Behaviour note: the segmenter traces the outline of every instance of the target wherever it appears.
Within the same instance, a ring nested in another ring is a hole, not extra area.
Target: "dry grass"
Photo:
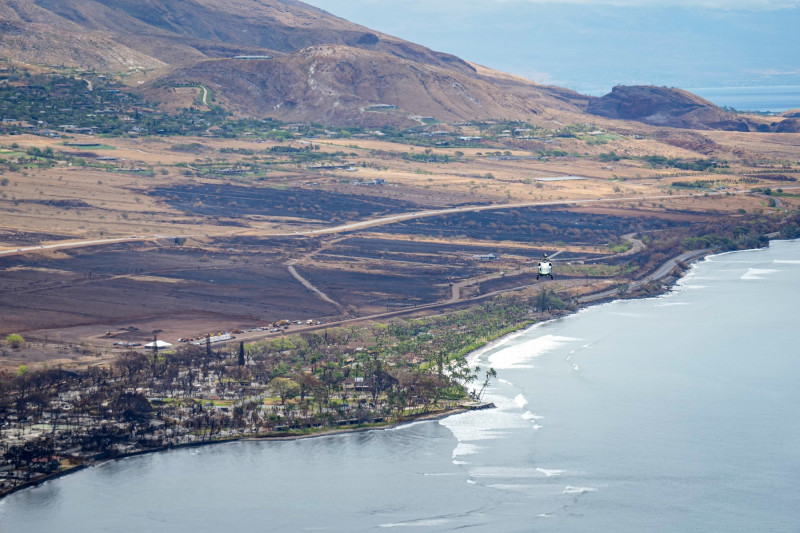
[[[558,139],[555,148],[579,155],[544,159],[502,159],[489,154],[509,152],[515,156],[531,156],[532,151],[516,146],[481,148],[436,147],[430,153],[451,156],[448,163],[409,161],[403,154],[422,154],[426,148],[375,139],[310,140],[324,152],[346,152],[344,159],[358,171],[320,170],[288,162],[268,150],[282,143],[243,139],[189,138],[76,138],[71,143],[104,143],[114,149],[65,146],[63,141],[30,136],[0,137],[0,151],[17,142],[16,154],[30,147],[73,153],[89,152],[114,159],[118,172],[60,164],[50,169],[30,168],[1,174],[8,182],[0,188],[0,250],[57,242],[137,236],[153,242],[135,244],[130,250],[156,258],[162,250],[183,250],[191,276],[181,275],[174,264],[126,272],[123,250],[115,265],[97,279],[86,279],[91,252],[109,248],[40,250],[2,271],[8,279],[15,279],[20,294],[46,294],[51,308],[38,325],[23,333],[33,338],[48,339],[50,344],[9,355],[3,366],[43,361],[88,365],[107,357],[111,339],[104,336],[107,329],[135,325],[142,333],[161,328],[168,340],[254,324],[246,296],[238,310],[191,313],[184,309],[204,310],[209,301],[163,300],[171,312],[132,310],[128,316],[121,303],[114,301],[115,319],[70,322],[68,311],[77,291],[96,289],[105,300],[124,299],[130,291],[156,295],[176,290],[177,298],[193,298],[214,286],[196,276],[208,270],[209,281],[216,278],[217,261],[221,272],[235,272],[232,289],[245,296],[256,278],[258,290],[269,290],[272,310],[263,320],[295,317],[333,320],[334,307],[313,298],[285,270],[290,259],[312,282],[351,313],[362,315],[388,310],[387,301],[406,306],[450,298],[449,283],[462,284],[461,298],[475,296],[487,280],[509,273],[508,288],[529,283],[523,273],[540,251],[557,249],[575,256],[609,254],[607,244],[557,243],[530,234],[526,239],[498,241],[458,231],[438,236],[431,232],[374,227],[360,233],[322,236],[316,241],[286,239],[240,252],[236,241],[338,225],[342,220],[322,225],[307,213],[244,213],[233,227],[229,218],[182,212],[151,193],[158,187],[221,186],[312,190],[320,194],[337,193],[356,198],[410,202],[413,211],[468,205],[523,203],[554,205],[554,209],[641,220],[656,218],[682,223],[711,221],[722,213],[732,217],[797,208],[800,198],[782,195],[774,206],[763,196],[741,194],[749,189],[769,187],[797,194],[796,184],[768,176],[799,176],[800,135],[659,131],[643,126],[639,138],[621,134],[605,144],[589,145],[577,139]],[[655,155],[687,159],[715,158],[728,160],[727,173],[706,174],[669,169],[653,169],[637,158],[604,163],[596,156],[613,151],[624,156]],[[257,180],[246,175],[198,177],[187,170],[209,161],[231,167],[252,157],[221,151],[230,148],[252,150],[261,161],[270,160],[272,170]],[[578,294],[614,284],[616,280],[588,279],[559,280],[563,290]],[[52,344],[57,341],[95,345],[103,357]],[[469,256],[502,247],[502,261],[475,262]],[[354,237],[373,243],[374,254],[360,253],[345,241]],[[670,187],[674,182],[710,181],[709,189],[681,189]],[[367,187],[346,181],[384,179],[383,187]],[[196,143],[201,146],[195,154],[177,151],[172,147]],[[555,176],[582,176],[575,181],[537,181]],[[267,268],[269,279],[253,275],[255,266]],[[163,236],[187,236],[182,247]],[[152,175],[130,172],[131,168],[152,168]],[[64,326],[47,327],[50,315]],[[302,148],[309,142],[293,141],[289,145]]]
[[[348,161],[358,166],[358,172],[320,171],[286,164],[257,186],[300,185],[309,180],[321,181],[323,187],[342,192],[355,190],[337,183],[343,179],[385,179],[389,185],[380,192],[387,197],[435,206],[465,204],[525,202],[565,202],[595,198],[625,198],[624,204],[653,209],[709,209],[735,212],[763,208],[762,200],[737,196],[710,200],[701,197],[650,199],[665,194],[665,187],[674,181],[702,179],[723,180],[731,189],[748,187],[739,183],[743,175],[771,166],[777,171],[784,170],[781,161],[796,161],[800,152],[800,135],[723,132],[701,132],[724,153],[759,154],[760,167],[744,166],[748,159],[731,159],[731,174],[704,177],[687,171],[676,177],[674,169],[653,169],[632,158],[603,164],[594,157],[597,153],[614,151],[621,155],[661,155],[678,158],[703,158],[707,155],[666,144],[651,138],[635,139],[626,135],[602,145],[589,146],[577,139],[559,139],[559,148],[582,157],[555,157],[548,160],[526,159],[506,160],[487,156],[488,150],[475,148],[434,148],[433,155],[449,155],[453,160],[447,164],[403,160],[403,153],[422,153],[424,148],[373,139],[343,139],[316,141],[322,151],[345,151]],[[207,183],[232,183],[233,179],[185,177],[177,166],[207,159],[234,166],[244,156],[220,152],[224,148],[248,149],[260,154],[279,143],[240,139],[188,138],[121,138],[101,141],[115,148],[106,150],[65,146],[62,141],[29,136],[0,139],[0,145],[20,144],[21,149],[35,147],[67,152],[91,152],[116,158],[115,164],[124,169],[152,167],[156,176],[59,165],[51,169],[30,169],[4,175],[10,182],[1,189],[0,229],[13,232],[54,233],[75,238],[118,237],[133,235],[183,235],[201,238],[207,235],[290,232],[307,226],[301,217],[247,217],[245,228],[233,228],[210,219],[180,213],[147,193],[155,187]],[[579,181],[540,182],[536,179],[568,175],[586,177]],[[186,153],[173,150],[174,145],[190,143],[201,145],[198,153]],[[85,207],[58,207],[45,202],[67,200],[86,203]],[[526,156],[528,151],[512,148],[511,155]],[[98,142],[93,138],[73,140],[79,142]],[[790,184],[773,183],[773,187]]]

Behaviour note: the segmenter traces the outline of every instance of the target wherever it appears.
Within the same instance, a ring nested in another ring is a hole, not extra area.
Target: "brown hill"
[[[61,65],[117,73],[135,69],[147,71],[150,83],[141,86],[143,92],[169,109],[186,105],[187,92],[180,94],[171,88],[185,82],[200,82],[212,90],[216,102],[238,114],[287,120],[366,125],[418,123],[421,117],[434,117],[442,121],[500,118],[527,120],[585,121],[584,111],[605,117],[640,121],[654,125],[686,128],[776,131],[798,131],[798,122],[792,118],[772,123],[731,114],[685,91],[654,87],[618,87],[602,98],[589,98],[565,89],[541,86],[523,79],[467,63],[461,59],[356,25],[296,0],[2,0],[0,7],[0,57],[41,65]],[[233,60],[240,55],[272,56],[270,60]]]
[[[599,98],[590,99],[586,111],[591,114],[614,119],[633,120],[653,125],[687,129],[741,131],[777,132],[782,133],[799,131],[800,123],[789,114],[784,114],[784,119],[772,120],[756,116],[744,116],[729,112],[696,95],[684,90],[664,87],[646,86],[618,86],[613,88],[611,93]]]
[[[664,87],[646,86],[618,86],[613,88],[610,94],[591,100],[587,108],[588,113],[609,118],[634,120],[653,125],[693,129],[717,129],[743,131],[750,131],[751,125],[748,121],[722,109],[712,103],[684,90]]]
[[[581,98],[573,92],[541,87],[525,81],[493,78],[490,71],[471,75],[452,69],[398,58],[385,52],[364,50],[340,45],[319,45],[271,60],[208,60],[177,69],[149,90],[148,97],[157,100],[169,99],[171,86],[188,82],[201,82],[214,92],[218,104],[239,114],[256,117],[272,117],[288,121],[316,121],[328,124],[354,124],[368,126],[391,124],[402,126],[418,124],[424,116],[444,121],[485,118],[532,119],[536,116],[561,111],[577,113],[578,109],[567,97]]]
[[[221,2],[217,0],[5,0],[0,6],[0,27],[4,35],[0,43],[0,56],[33,63],[49,63],[114,70],[161,65],[179,66],[207,58],[220,58],[243,54],[268,54],[289,53],[318,44],[340,44],[362,49],[382,51],[398,57],[472,73],[473,68],[461,59],[367,29],[295,0],[241,0]]]
[[[151,83],[141,87],[147,96],[170,107],[187,103],[170,87],[187,82],[199,82],[211,88],[217,103],[240,115],[342,124],[377,125],[386,124],[411,125],[428,116],[447,121],[492,118],[526,119],[549,111],[577,113],[587,98],[567,90],[540,86],[529,81],[475,66],[458,58],[364,28],[294,0],[241,0],[222,2],[215,0],[8,0],[0,6],[0,26],[4,34],[0,47],[1,56],[32,63],[57,64],[117,72],[137,67],[152,70]],[[272,56],[271,60],[233,60],[240,55]]]

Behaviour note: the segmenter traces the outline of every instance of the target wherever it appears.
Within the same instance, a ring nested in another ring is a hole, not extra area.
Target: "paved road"
[[[61,249],[66,248],[84,247],[113,244],[121,242],[144,240],[148,240],[154,238],[121,237],[123,238],[96,239],[94,240],[72,241],[67,241],[58,243],[33,246],[23,246],[23,247],[0,250],[0,256],[22,254],[30,252],[37,252],[43,250]]]
[[[290,232],[244,232],[240,231],[232,232],[227,235],[245,236],[249,234],[261,236],[292,237],[312,236],[342,233],[378,226],[442,215],[462,213],[533,207],[567,205],[584,205],[598,203],[610,203],[692,197],[695,193],[680,195],[668,195],[602,198],[539,202],[521,202],[501,204],[467,206],[420,211],[387,216],[315,230],[301,230]],[[44,249],[57,249],[98,246],[123,242],[148,241],[161,238],[188,238],[204,236],[207,234],[182,234],[180,235],[158,235],[72,241],[36,246],[29,246],[0,250],[0,256],[34,252]],[[749,191],[737,191],[732,194],[743,194]],[[221,238],[225,235],[214,235]]]
[[[711,252],[709,249],[703,249],[686,252],[675,257],[667,261],[659,267],[652,273],[639,280],[631,282],[628,286],[628,290],[635,290],[647,283],[661,279],[667,276],[679,263],[692,261]],[[620,295],[619,288],[614,288],[598,293],[590,294],[579,297],[577,301],[582,304],[612,298]]]

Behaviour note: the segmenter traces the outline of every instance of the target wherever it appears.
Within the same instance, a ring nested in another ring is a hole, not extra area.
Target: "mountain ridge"
[[[769,124],[739,117],[684,91],[652,87],[617,89],[602,98],[588,97],[563,88],[547,86],[469,63],[463,59],[360,26],[296,0],[147,0],[6,0],[0,7],[0,56],[37,65],[54,65],[128,75],[129,86],[168,108],[181,102],[169,88],[190,83],[206,85],[215,93],[215,103],[238,115],[361,126],[413,126],[427,116],[442,121],[502,118],[540,122],[585,121],[587,112],[593,117],[639,121],[649,125],[701,129],[797,131],[797,120]],[[237,60],[237,56],[268,56],[273,59],[257,61]]]

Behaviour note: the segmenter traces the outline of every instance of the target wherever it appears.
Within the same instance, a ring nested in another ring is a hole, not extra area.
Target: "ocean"
[[[370,531],[393,529],[418,531],[565,532],[709,532],[797,532],[800,528],[800,455],[796,446],[800,439],[800,351],[797,340],[797,297],[800,293],[800,241],[773,241],[768,249],[714,255],[696,265],[674,290],[660,297],[603,304],[514,334],[470,355],[474,364],[496,367],[499,376],[486,395],[498,408],[384,430],[283,442],[238,442],[147,455],[106,463],[10,496],[0,502],[0,532],[281,531]]]
[[[753,111],[778,113],[793,109],[800,109],[800,86],[761,86],[757,87],[727,87],[705,88],[693,88],[687,90],[708,100],[721,107],[730,107],[740,111]]]

